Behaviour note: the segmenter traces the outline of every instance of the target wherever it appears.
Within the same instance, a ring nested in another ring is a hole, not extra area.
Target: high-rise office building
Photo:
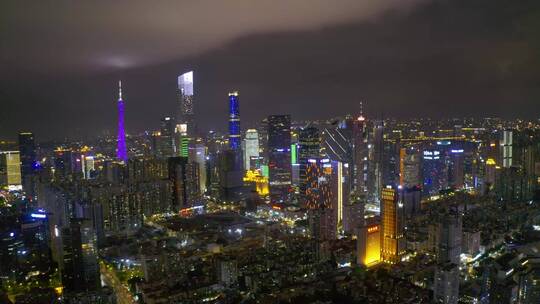
[[[343,190],[348,188],[347,181],[348,169],[348,165],[338,161],[333,161],[326,158],[320,159],[308,159],[308,167],[306,171],[306,178],[307,182],[305,195],[306,199],[306,206],[311,209],[330,209],[333,221],[337,225],[331,228],[335,231],[333,234],[342,229],[344,217],[344,206],[348,205],[348,193]]]
[[[199,167],[197,163],[193,162],[188,162],[188,158],[182,157],[172,157],[168,159],[169,180],[173,183],[173,200],[172,207],[173,211],[176,211],[198,205],[200,202],[200,187],[199,183],[200,179],[198,175],[199,173]]]
[[[260,123],[258,128],[259,138],[259,154],[261,158],[261,171],[268,173],[268,156],[269,158],[268,151],[268,118],[264,118]],[[267,173],[265,176],[269,176]]]
[[[85,179],[90,179],[94,178],[95,168],[95,161],[94,156],[85,155],[81,155],[81,167],[84,180]]]
[[[229,100],[229,148],[232,150],[239,150],[241,147],[240,118],[239,113],[239,102],[238,95],[239,95],[237,91],[228,94]]]
[[[367,123],[365,118],[361,113],[356,119],[352,121],[352,143],[353,147],[352,151],[353,161],[353,170],[354,190],[358,193],[367,193],[368,187],[370,164],[368,157],[369,157],[369,150],[371,146],[368,142],[368,136],[369,132]]]
[[[381,226],[382,230],[381,237],[381,257],[384,262],[393,264],[399,262],[405,250],[404,235],[404,227],[403,204],[400,202],[397,190],[393,186],[388,186],[382,189],[381,214]]]
[[[74,162],[75,162],[72,150],[59,147],[59,148],[55,149],[54,154],[54,179],[58,180],[69,177],[74,171]]]
[[[465,152],[463,148],[459,147],[450,150],[448,160],[448,186],[457,189],[463,188],[465,184],[464,163]]]
[[[375,265],[380,262],[381,250],[381,226],[375,218],[371,216],[362,226],[358,227],[356,231],[357,237],[357,263],[364,266],[369,267]]]
[[[128,158],[126,144],[126,137],[124,121],[124,102],[122,98],[122,92],[121,81],[119,81],[119,96],[117,104],[118,110],[118,118],[117,151],[117,159],[126,162]]]
[[[66,292],[77,292],[97,290],[100,285],[99,267],[97,257],[97,237],[92,225],[91,221],[79,218],[72,218],[70,225],[62,230],[63,258],[61,274],[62,274],[62,282]]]
[[[409,187],[420,186],[422,183],[421,178],[420,165],[421,163],[420,158],[420,154],[419,149],[413,146],[401,148],[399,152],[399,157],[400,161],[399,168],[400,175],[399,181],[399,185],[405,187]]]
[[[400,199],[403,205],[404,211],[404,216],[407,218],[411,218],[419,214],[421,210],[421,189],[419,186],[407,187],[400,186],[400,192],[399,190]]]
[[[175,128],[174,123],[171,117],[164,117],[161,121],[160,132],[159,139],[157,147],[159,151],[158,154],[163,157],[172,157],[177,155],[176,148],[177,146],[175,140]]]
[[[337,236],[337,232],[336,228],[337,224],[334,210],[326,208],[321,208],[317,209],[312,209],[308,210],[308,222],[311,235],[315,243],[314,252],[318,260],[324,260],[330,257],[331,253],[328,247],[328,242],[335,240]]]
[[[218,160],[219,191],[220,197],[225,200],[241,200],[248,192],[243,190],[243,179],[244,171],[242,168],[242,155],[236,150],[232,150],[224,150],[219,153]]]
[[[21,177],[22,181],[23,189],[26,192],[27,196],[34,197],[35,193],[35,184],[33,178],[35,172],[36,160],[36,150],[33,133],[27,132],[20,132],[19,135],[19,147],[21,166]]]
[[[447,164],[445,160],[445,156],[440,150],[432,149],[427,149],[423,151],[422,164],[423,192],[423,196],[431,196],[439,194],[439,190],[440,191],[448,187],[448,177]]]
[[[36,210],[33,210],[29,213],[21,217],[21,234],[25,246],[25,250],[32,256],[32,260],[37,264],[32,267],[38,268],[36,269],[44,272],[48,270],[51,259],[49,224],[47,213],[40,209]]]
[[[459,267],[462,242],[462,220],[461,216],[457,210],[452,210],[448,213],[442,214],[440,218],[436,220],[436,223],[430,225],[429,230],[429,243],[436,248],[432,248],[436,254],[438,264],[435,272],[434,283],[434,298],[439,303],[456,304],[459,297]]]
[[[319,158],[320,154],[321,143],[319,131],[316,127],[309,126],[300,130],[298,138],[298,154],[299,174],[300,184],[299,182],[300,193],[305,193],[307,186],[307,175],[306,171],[309,164],[308,161],[310,159],[314,159]]]
[[[373,122],[373,135],[368,146],[369,153],[368,174],[368,200],[377,202],[380,200],[380,196],[383,183],[383,175],[384,166],[388,165],[387,176],[387,180],[394,185],[396,183],[395,172],[397,169],[397,162],[395,158],[398,153],[394,151],[396,147],[392,143],[392,141],[384,141],[384,120],[378,120]]]
[[[272,115],[268,117],[268,151],[269,181],[271,202],[283,203],[287,199],[292,180],[290,148],[291,144],[291,122],[290,115]]]
[[[196,133],[196,129],[194,117],[194,75],[193,71],[190,71],[178,76],[178,101],[179,105],[176,120],[178,125],[180,125],[180,129],[189,137],[193,137]]]
[[[503,168],[510,168],[513,164],[513,152],[512,148],[513,142],[513,134],[512,130],[504,130],[502,134],[500,145],[502,149],[502,162]]]
[[[244,170],[256,169],[255,164],[259,162],[259,135],[257,129],[246,129],[245,137],[243,142],[244,164]],[[253,162],[253,167],[252,165]]]
[[[445,214],[436,225],[437,241],[436,255],[439,263],[445,263],[449,262],[459,266],[462,242],[462,219],[460,214],[456,211],[449,214]]]
[[[202,142],[198,141],[192,144],[189,148],[188,159],[190,163],[196,163],[198,166],[198,173],[199,179],[200,193],[202,194],[206,192],[207,184],[207,161],[206,157],[208,152],[206,152],[207,148]]]
[[[332,208],[332,198],[333,194],[331,191],[331,176],[327,175],[323,167],[323,164],[329,164],[329,159],[308,159],[308,166],[306,170],[306,188],[305,192],[306,200],[306,206],[310,209]]]
[[[338,160],[343,162],[352,163],[353,159],[353,143],[351,127],[349,125],[351,124],[345,124],[339,126],[335,128],[326,128],[321,134],[321,150],[331,159]],[[353,167],[351,171],[352,176],[355,175]],[[353,187],[355,185],[350,185]]]
[[[519,285],[518,299],[518,303],[540,303],[540,260],[537,258],[528,258],[522,262],[523,269],[519,272],[518,287]]]
[[[21,168],[19,151],[0,151],[0,188],[7,188],[11,190],[20,190],[22,186],[21,185]]]
[[[355,192],[351,193],[346,191],[349,181],[350,172],[348,172],[349,175],[343,177],[344,183],[343,193],[348,198],[344,201],[343,208],[343,232],[350,234],[354,234],[356,229],[359,227],[365,226],[364,225],[365,208],[366,200],[365,196],[359,195]],[[344,165],[345,172],[348,170],[348,166]]]
[[[450,263],[445,263],[437,266],[434,276],[433,291],[434,303],[452,304],[457,304],[459,297],[459,269],[457,265]],[[490,302],[493,303],[503,303],[501,302]]]

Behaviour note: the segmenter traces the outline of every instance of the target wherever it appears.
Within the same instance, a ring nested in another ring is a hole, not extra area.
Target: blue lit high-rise
[[[423,187],[423,195],[426,197],[433,196],[439,194],[439,191],[448,188],[448,171],[447,164],[444,153],[441,153],[441,151],[436,149],[427,149],[423,151],[422,165]]]
[[[229,93],[229,146],[231,150],[237,150],[241,148],[240,122],[239,109],[239,105],[238,92],[237,91]]]

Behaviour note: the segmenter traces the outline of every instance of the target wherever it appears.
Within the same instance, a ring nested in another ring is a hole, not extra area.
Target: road
[[[100,269],[102,278],[106,285],[112,287],[116,295],[118,304],[136,304],[137,302],[129,290],[118,278],[115,274],[113,270],[108,268],[104,263],[100,263]]]

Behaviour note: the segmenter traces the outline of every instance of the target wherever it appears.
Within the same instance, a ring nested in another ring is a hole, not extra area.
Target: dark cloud
[[[422,0],[383,0],[371,1],[341,0],[334,2],[323,0],[234,0],[226,1],[204,0],[160,0],[156,1],[134,0],[110,1],[106,0],[88,1],[21,1],[5,3],[2,17],[4,29],[0,36],[7,46],[1,57],[8,63],[14,63],[18,66],[24,66],[31,70],[38,67],[66,71],[97,70],[134,67],[176,59],[204,51],[248,34],[282,31],[309,30],[354,21],[373,19],[388,9],[406,9]]]
[[[100,134],[107,130],[114,134],[116,79],[123,78],[125,86],[128,132],[157,128],[159,117],[174,113],[176,75],[190,69],[195,69],[196,93],[196,111],[202,127],[224,129],[226,118],[226,92],[235,89],[240,91],[242,123],[249,126],[270,113],[291,113],[297,119],[329,117],[355,111],[360,100],[367,102],[368,113],[373,116],[483,116],[490,115],[539,117],[540,54],[540,5],[537,1],[467,0],[409,1],[403,6],[404,1],[344,1],[343,6],[329,5],[327,1],[307,1],[313,5],[302,5],[302,0],[288,9],[265,0],[262,7],[255,7],[247,1],[185,1],[189,8],[170,10],[116,2],[107,6],[108,14],[100,15],[104,6],[78,5],[72,15],[65,16],[65,8],[58,13],[52,7],[45,12],[62,18],[47,25],[47,18],[34,12],[38,7],[29,8],[30,16],[36,15],[32,25],[14,21],[21,13],[15,13],[7,23],[18,30],[1,30],[1,55],[5,73],[0,73],[0,98],[3,110],[0,115],[0,134],[6,137],[21,129],[34,130],[40,138]],[[50,29],[67,25],[66,33]],[[213,2],[238,3],[230,6]],[[128,20],[114,23],[115,18]],[[158,23],[154,15],[162,16]]]

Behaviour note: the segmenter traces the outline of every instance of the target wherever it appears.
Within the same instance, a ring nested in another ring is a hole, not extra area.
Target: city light
[[[156,4],[79,3],[51,6],[38,0],[29,7],[17,2],[6,4],[0,58],[8,64],[2,80],[2,137],[0,141],[0,286],[0,299],[18,303],[301,303],[308,302],[363,303],[540,303],[540,124],[538,102],[535,16],[540,15],[540,5],[531,1],[483,1],[475,6],[463,1],[443,1],[434,5],[420,1],[385,1],[334,3],[300,0],[291,5],[268,1],[226,1]],[[428,25],[429,35],[418,27]]]

